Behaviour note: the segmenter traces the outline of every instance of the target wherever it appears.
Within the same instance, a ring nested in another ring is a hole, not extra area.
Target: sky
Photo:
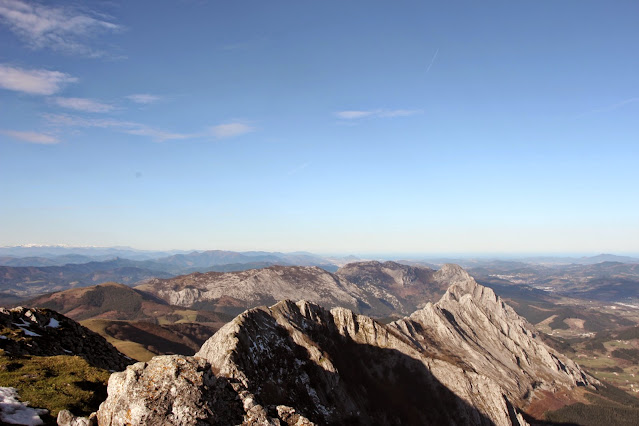
[[[639,3],[635,1],[448,1],[223,1],[219,0],[51,1],[0,0],[0,247],[32,243],[131,247],[146,249],[306,250],[323,253],[639,253]]]

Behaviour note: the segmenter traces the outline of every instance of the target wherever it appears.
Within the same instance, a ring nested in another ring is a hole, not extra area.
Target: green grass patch
[[[69,409],[76,415],[87,415],[98,409],[100,403],[106,399],[106,389],[110,372],[90,366],[83,358],[76,356],[53,356],[49,357],[29,356],[10,356],[0,350],[0,386],[13,387],[17,389],[21,400],[28,403],[32,407],[49,409],[49,414],[41,417],[48,424],[55,424],[55,419],[59,411],[63,409]]]
[[[591,368],[598,369],[609,367],[613,367],[617,365],[617,363],[614,359],[608,358],[605,356],[594,358],[578,358],[577,362],[582,366],[587,368]]]

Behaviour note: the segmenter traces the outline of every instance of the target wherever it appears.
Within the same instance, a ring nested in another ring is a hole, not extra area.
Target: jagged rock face
[[[381,287],[369,286],[359,286],[317,267],[290,267],[275,266],[267,268],[239,272],[219,273],[215,272],[205,273],[196,273],[170,279],[154,279],[136,288],[142,291],[153,294],[173,305],[238,313],[252,307],[272,304],[284,299],[307,300],[325,307],[342,306],[358,312],[365,312],[377,315],[387,315],[403,307],[396,297]]]
[[[409,317],[395,322],[390,325],[412,339],[415,345],[429,351],[432,357],[454,360],[466,370],[481,374],[499,383],[511,400],[521,405],[530,399],[536,389],[555,390],[560,387],[586,386],[597,381],[588,376],[571,360],[554,352],[537,337],[533,327],[506,304],[489,288],[481,286],[458,265],[446,265],[434,275],[434,279],[452,284],[440,301],[414,313]]]
[[[82,357],[92,366],[118,372],[135,361],[123,355],[102,337],[61,314],[48,309],[18,307],[11,309],[0,308],[0,348],[12,355],[34,355],[39,356],[76,355]]]
[[[222,400],[234,407],[232,401],[239,401],[243,424],[438,424],[499,425],[526,424],[519,412],[537,389],[569,388],[594,383],[579,367],[556,354],[535,337],[533,329],[488,289],[480,286],[459,267],[447,265],[432,276],[432,280],[453,283],[439,303],[428,305],[408,318],[386,325],[343,308],[325,309],[313,303],[282,301],[269,308],[255,308],[245,312],[223,327],[203,345],[194,358],[171,358],[193,366],[203,377],[209,364],[218,379],[229,385],[236,400],[226,393]],[[168,416],[166,408],[155,409],[158,400],[169,400],[174,393],[167,384],[180,376],[173,367],[158,368],[151,363],[137,365],[113,377],[109,384],[109,399],[100,407],[99,418],[110,424],[144,424],[149,418],[118,417],[117,413],[156,411]],[[214,379],[197,376],[181,393],[190,397],[173,401],[172,411],[199,407],[194,413],[209,413],[207,401],[220,401],[220,396],[204,396],[201,384]],[[149,390],[146,383],[168,383]],[[209,419],[203,414],[193,414],[194,418]],[[121,397],[135,392],[135,399]]]
[[[253,309],[235,319],[207,341],[196,355],[206,359],[219,370],[219,375],[236,379],[246,398],[258,402],[266,416],[273,416],[273,407],[282,404],[295,407],[298,412],[317,424],[510,424],[517,418],[510,410],[500,387],[489,379],[446,362],[428,357],[398,330],[342,308],[327,311],[310,303],[284,301],[270,308]]]

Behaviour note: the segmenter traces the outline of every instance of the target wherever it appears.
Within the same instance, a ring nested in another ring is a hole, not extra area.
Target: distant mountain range
[[[168,278],[183,274],[214,271],[223,272],[241,271],[279,265],[319,266],[329,271],[336,271],[338,266],[321,257],[306,253],[247,252],[243,253],[217,250],[173,254],[166,256],[166,252],[140,252],[117,248],[17,247],[0,248],[0,275],[0,294],[6,294],[5,299],[11,298],[10,304],[20,298],[29,298],[40,294],[97,284],[112,281],[131,285],[152,278]],[[30,254],[26,257],[15,257],[15,253]],[[134,254],[134,258],[114,257],[119,255],[128,256]],[[0,298],[0,306],[4,302]]]
[[[60,266],[72,263],[86,263],[92,261],[104,261],[118,258],[136,261],[151,261],[140,267],[154,268],[165,271],[182,272],[193,272],[221,265],[254,263],[255,264],[274,264],[304,266],[325,266],[329,269],[337,270],[337,266],[327,259],[307,252],[295,252],[289,253],[254,251],[240,252],[220,250],[194,251],[147,251],[118,247],[77,247],[55,246],[18,246],[14,247],[0,247],[0,265],[7,266]],[[335,258],[338,263],[341,259]]]
[[[62,266],[50,266],[40,267],[24,266],[20,267],[0,266],[0,291],[17,297],[26,298],[41,294],[65,290],[70,288],[98,284],[103,282],[112,281],[128,284],[132,284],[155,277],[170,277],[174,275],[166,272],[139,267],[139,262],[121,259],[99,262],[92,262],[80,264],[69,264]]]
[[[34,245],[30,244],[20,246],[0,247],[0,257],[8,256],[13,257],[39,257],[50,258],[67,255],[78,255],[90,257],[94,260],[103,260],[116,257],[120,257],[138,260],[150,259],[169,256],[181,253],[186,253],[186,251],[176,250],[162,251],[139,250],[128,247],[80,247],[61,245]]]
[[[432,267],[437,267],[447,263],[453,263],[468,268],[485,267],[491,265],[497,265],[501,264],[508,265],[512,264],[543,265],[549,266],[556,265],[568,265],[572,264],[583,265],[588,265],[606,262],[635,263],[639,263],[639,257],[621,256],[610,254],[600,254],[594,256],[584,257],[550,256],[516,257],[503,258],[491,257],[443,257],[439,258],[433,257],[426,257],[422,259],[408,259],[396,260],[400,263],[422,265]]]
[[[228,272],[240,272],[279,266],[318,267],[355,284],[365,283],[369,288],[360,291],[379,292],[379,298],[370,292],[366,304],[374,307],[370,312],[406,313],[423,301],[416,287],[403,287],[395,282],[392,288],[376,284],[376,274],[381,274],[371,262],[372,272],[368,272],[362,261],[353,256],[327,258],[306,252],[287,253],[256,251],[239,252],[218,250],[183,252],[142,251],[124,247],[100,248],[92,247],[34,246],[0,247],[0,307],[42,294],[112,281],[130,285],[138,285],[152,279],[168,279],[193,273]],[[599,300],[616,301],[639,297],[639,271],[636,267],[639,263],[639,259],[608,254],[580,258],[558,257],[540,257],[515,260],[491,259],[453,259],[457,263],[466,267],[484,283],[491,285],[523,284],[576,297]],[[438,269],[446,259],[428,259],[424,260],[404,260],[394,263],[416,268]],[[411,277],[414,272],[401,271],[394,265],[390,274],[400,274],[399,280],[428,280],[425,275]],[[353,273],[349,272],[349,263],[357,265]],[[395,301],[383,292],[404,300]],[[238,309],[246,304],[233,302]]]

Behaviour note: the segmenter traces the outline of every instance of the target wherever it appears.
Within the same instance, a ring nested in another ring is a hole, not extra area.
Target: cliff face
[[[403,307],[397,298],[383,288],[376,286],[358,286],[339,276],[328,272],[318,267],[291,267],[273,266],[267,268],[237,272],[219,273],[215,272],[191,274],[170,279],[153,279],[136,288],[154,295],[173,305],[232,313],[236,314],[249,308],[264,305],[270,305],[284,299],[301,300],[308,300],[323,306],[342,306],[360,312],[370,312],[381,315],[387,315]]]
[[[490,290],[479,285],[458,266],[448,265],[433,275],[433,279],[451,285],[438,303],[428,305],[407,318],[385,325],[344,308],[325,309],[312,303],[283,301],[269,308],[254,308],[243,313],[222,328],[204,344],[195,357],[157,357],[147,364],[139,363],[123,372],[113,374],[109,382],[109,397],[97,413],[101,424],[146,424],[169,418],[173,424],[224,424],[228,423],[263,424],[453,424],[495,425],[526,424],[519,413],[540,389],[554,390],[593,385],[594,381],[574,364],[555,353],[536,338],[534,330]]]

